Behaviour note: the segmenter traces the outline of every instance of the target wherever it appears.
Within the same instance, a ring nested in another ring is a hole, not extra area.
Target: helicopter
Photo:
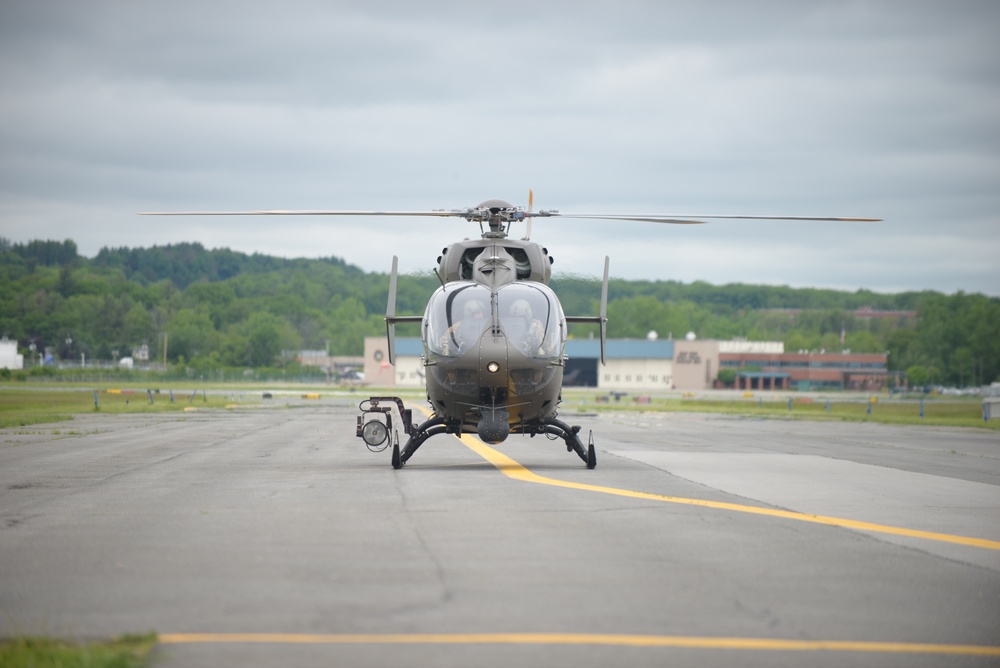
[[[399,397],[371,397],[360,403],[355,434],[377,453],[391,446],[392,468],[400,469],[428,439],[435,435],[472,433],[488,444],[501,444],[512,434],[559,439],[592,470],[597,464],[592,431],[585,448],[578,425],[570,425],[559,418],[569,325],[575,323],[597,324],[600,334],[600,360],[605,364],[609,259],[606,255],[598,315],[566,315],[550,283],[553,260],[547,248],[530,239],[533,218],[570,218],[700,225],[708,219],[730,219],[875,222],[881,219],[836,217],[603,213],[562,213],[556,209],[532,211],[533,194],[530,190],[527,208],[492,198],[472,207],[456,209],[393,211],[361,210],[292,210],[149,212],[145,215],[265,215],[442,217],[460,218],[479,224],[481,237],[457,242],[443,248],[435,269],[440,285],[430,297],[423,315],[399,315],[395,313],[398,258],[393,256],[385,318],[389,365],[395,365],[395,325],[406,323],[420,324],[426,396],[432,411],[425,421],[414,425],[412,412]],[[394,409],[408,440],[402,444],[393,426]],[[525,223],[524,238],[510,238],[511,226],[516,223]]]

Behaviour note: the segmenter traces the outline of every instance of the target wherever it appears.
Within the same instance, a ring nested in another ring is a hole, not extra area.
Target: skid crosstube
[[[415,427],[412,423],[412,410],[405,408],[402,399],[398,397],[371,397],[358,405],[363,414],[358,417],[357,436],[361,437],[366,416],[377,413],[385,416],[386,424],[392,444],[392,467],[398,470],[408,461],[427,439],[440,434],[462,434],[462,422],[454,420],[450,421],[445,416],[435,415]],[[549,417],[532,424],[522,424],[518,432],[532,436],[539,434],[546,434],[562,438],[566,444],[567,451],[576,453],[590,470],[596,467],[596,458],[592,434],[586,449],[579,437],[580,426],[572,426],[554,417]],[[404,431],[409,437],[401,449],[399,440],[392,432],[392,410],[393,404],[398,411]]]

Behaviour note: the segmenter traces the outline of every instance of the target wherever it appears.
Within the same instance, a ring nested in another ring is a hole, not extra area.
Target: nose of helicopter
[[[480,341],[479,356],[479,383],[481,388],[506,388],[508,375],[508,352],[506,338],[502,335],[494,336],[487,332]]]
[[[506,395],[508,386],[508,355],[506,338],[502,336],[495,336],[488,332],[481,338],[480,353],[479,377],[483,406],[477,428],[478,436],[487,444],[498,444],[504,441],[510,433],[509,413],[505,406]]]

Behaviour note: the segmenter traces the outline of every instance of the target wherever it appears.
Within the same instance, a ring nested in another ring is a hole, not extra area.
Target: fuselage
[[[464,245],[462,252],[473,260],[469,279],[447,282],[435,291],[428,303],[422,322],[422,333],[428,398],[436,413],[461,422],[463,431],[478,432],[492,442],[502,441],[510,431],[519,432],[524,426],[555,415],[560,398],[567,330],[565,317],[556,295],[545,283],[527,278],[533,273],[523,268],[523,255],[517,258],[504,246],[482,241],[478,254]],[[536,244],[514,242],[529,246]]]

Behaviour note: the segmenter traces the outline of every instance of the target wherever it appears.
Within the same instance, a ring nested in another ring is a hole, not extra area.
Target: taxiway
[[[997,665],[1000,661],[1000,434],[984,430],[745,419],[691,414],[622,413],[563,418],[594,432],[599,465],[591,472],[558,441],[517,437],[490,449],[470,437],[435,436],[399,472],[390,468],[389,453],[371,454],[355,435],[355,401],[327,400],[180,414],[88,415],[63,423],[0,431],[0,635],[45,634],[68,638],[94,638],[153,630],[162,635],[157,666],[272,665],[418,666],[791,665]]]

